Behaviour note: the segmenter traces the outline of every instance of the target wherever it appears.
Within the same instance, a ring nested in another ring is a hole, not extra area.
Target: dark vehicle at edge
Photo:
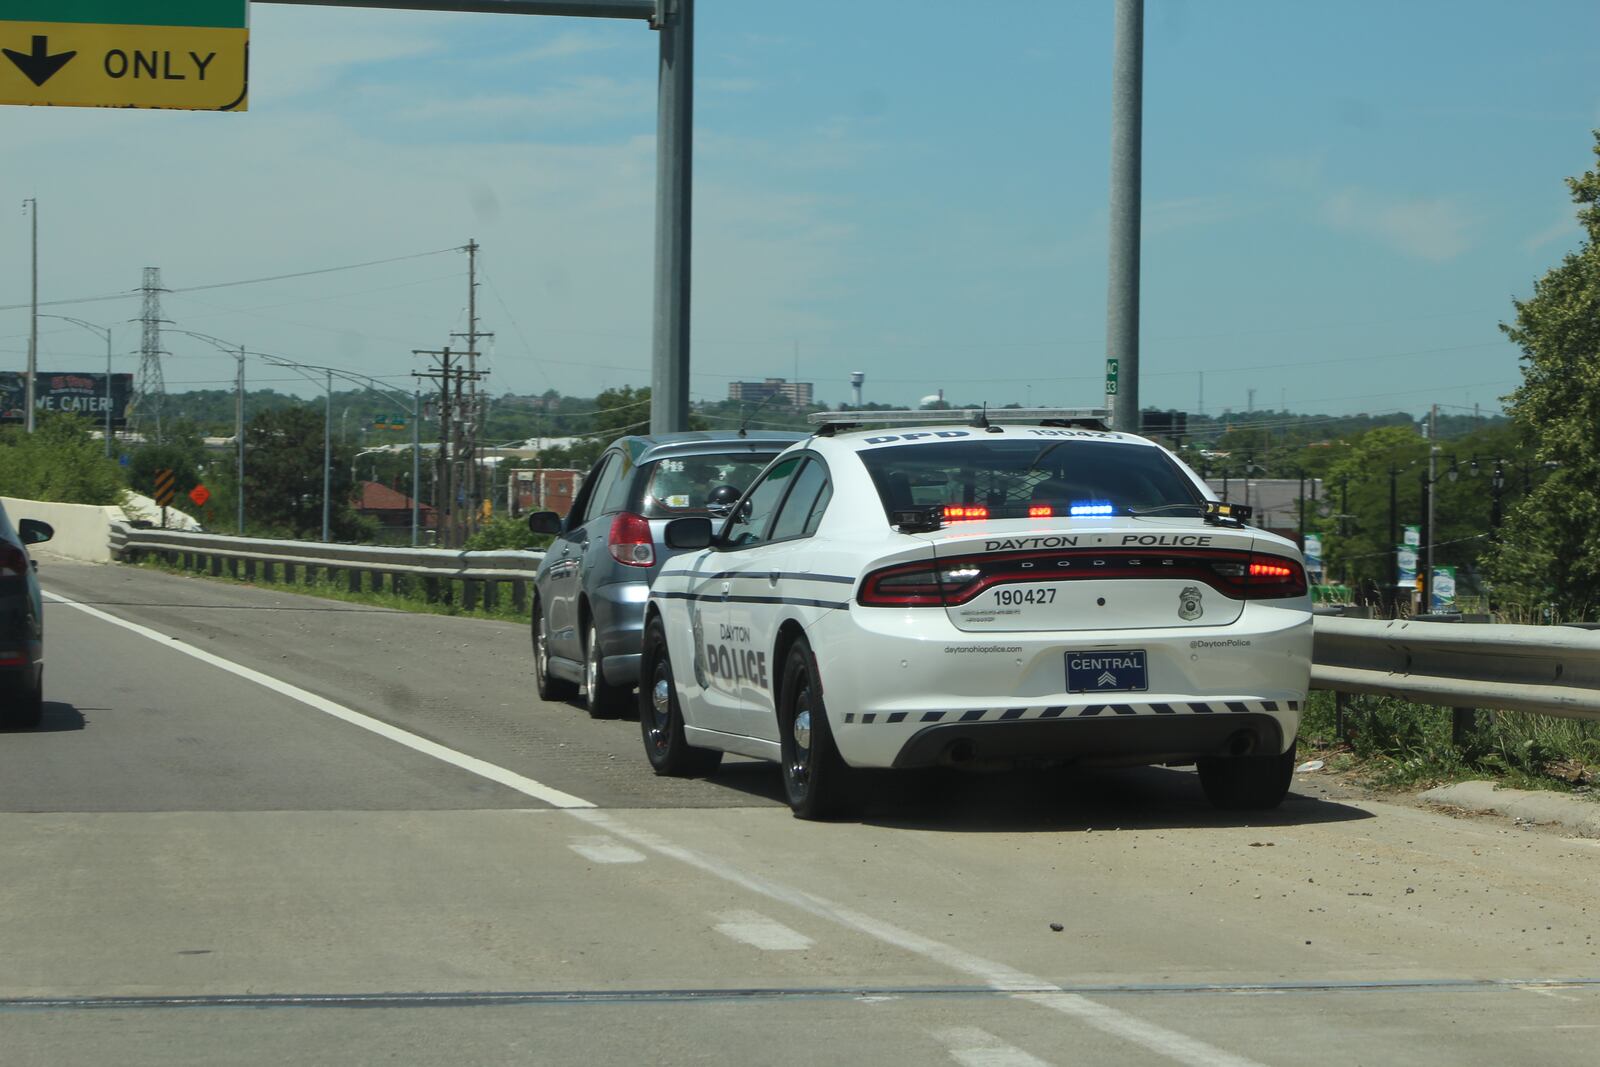
[[[11,730],[37,727],[43,718],[43,625],[42,598],[34,563],[26,548],[53,538],[53,527],[41,521],[23,518],[14,526],[0,504],[0,726]]]

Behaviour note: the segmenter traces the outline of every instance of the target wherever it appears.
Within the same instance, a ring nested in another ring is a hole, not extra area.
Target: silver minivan
[[[638,682],[644,612],[652,579],[672,552],[661,536],[669,520],[695,515],[718,517],[726,513],[769,462],[789,445],[808,436],[799,432],[728,430],[623,437],[609,445],[586,478],[565,521],[552,512],[537,512],[527,519],[532,532],[555,535],[536,576],[531,627],[538,695],[552,701],[582,694],[592,717],[611,717],[633,708],[631,692]]]

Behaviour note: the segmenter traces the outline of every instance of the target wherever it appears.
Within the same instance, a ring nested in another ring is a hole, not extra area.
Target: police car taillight
[[[941,562],[929,561],[891,566],[866,575],[857,599],[864,606],[956,606],[970,601],[990,587],[1018,583],[1163,579],[1205,583],[1224,595],[1239,600],[1293,598],[1307,593],[1305,571],[1297,561],[1273,555],[1232,550],[1194,549],[1173,553],[1140,549],[1071,549],[1061,552],[976,554]]]
[[[0,578],[11,577],[25,577],[29,569],[28,559],[22,550],[7,542],[0,542]]]
[[[618,562],[628,566],[647,567],[654,565],[655,559],[652,536],[648,520],[639,515],[623,512],[614,517],[608,536],[608,546],[611,556]]]

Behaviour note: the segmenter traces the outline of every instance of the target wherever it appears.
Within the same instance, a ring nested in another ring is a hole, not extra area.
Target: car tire
[[[639,720],[646,757],[656,775],[672,777],[704,777],[714,773],[722,762],[723,752],[689,745],[685,737],[684,722],[674,683],[664,625],[657,616],[647,628],[642,651]]]
[[[0,727],[16,730],[37,728],[41,724],[43,716],[43,677],[41,669],[39,678],[33,686],[27,687],[20,683],[0,697],[5,702],[0,708]]]
[[[816,820],[848,815],[858,806],[858,774],[843,761],[834,742],[820,689],[817,685],[814,658],[807,642],[802,637],[791,647],[784,668],[778,719],[781,755],[781,771],[785,798],[797,818]]]
[[[1203,791],[1213,806],[1223,810],[1268,810],[1278,807],[1286,796],[1294,772],[1296,749],[1292,743],[1288,751],[1280,755],[1207,758],[1196,762]]]
[[[548,640],[543,617],[541,600],[535,599],[533,606],[531,629],[537,692],[541,699],[547,701],[567,701],[575,697],[579,687],[569,680],[552,677],[549,672]]]
[[[607,683],[604,676],[597,630],[594,623],[590,620],[584,641],[585,673],[584,689],[587,708],[591,718],[608,719],[621,715],[628,707],[629,687],[619,687]]]

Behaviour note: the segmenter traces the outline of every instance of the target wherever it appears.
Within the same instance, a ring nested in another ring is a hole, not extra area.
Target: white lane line
[[[808,937],[772,919],[753,911],[733,911],[714,916],[720,920],[716,925],[717,931],[732,939],[765,951],[794,951],[808,949],[814,942]]]
[[[962,1027],[937,1031],[932,1035],[948,1048],[953,1059],[965,1067],[1049,1067],[1048,1063],[1014,1046],[1008,1045],[992,1034],[976,1027]]]
[[[1134,1017],[1016,969],[923,936],[817,896],[745,872],[722,861],[679,846],[651,832],[635,829],[595,809],[592,803],[394,727],[305,690],[217,656],[162,633],[47,591],[46,597],[257,684],[399,744],[568,811],[574,817],[656,854],[662,855],[771,899],[975,978],[998,990],[1016,992],[1021,999],[1064,1013],[1092,1027],[1192,1067],[1262,1067],[1257,1062]]]
[[[572,809],[595,807],[592,803],[480,759],[472,757],[349,708],[311,692],[205,651],[171,636],[115,616],[57,594],[45,591],[46,598],[151,640],[161,645],[266,688],[333,717],[557,808]]]
[[[1067,993],[1054,983],[877,919],[808,892],[779,884],[676,844],[648,831],[636,829],[602,811],[570,811],[570,815],[647,850],[673,859],[765,897],[917,955],[984,982],[995,989],[1014,992],[1022,1000],[1063,1013],[1091,1027],[1191,1067],[1262,1067],[1254,1061],[1135,1017],[1077,994]]]
[[[616,864],[642,862],[647,858],[643,854],[618,842],[613,838],[602,836],[575,838],[567,847],[592,862],[603,864]]]

